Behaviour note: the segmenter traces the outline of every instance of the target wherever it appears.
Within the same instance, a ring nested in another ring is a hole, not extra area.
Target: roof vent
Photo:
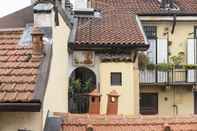
[[[160,1],[160,5],[161,9],[170,10],[179,10],[178,6],[176,4],[175,0],[158,0]]]

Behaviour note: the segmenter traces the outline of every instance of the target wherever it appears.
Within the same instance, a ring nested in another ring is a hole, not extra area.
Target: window
[[[146,36],[148,39],[152,39],[155,38],[156,40],[157,36],[157,27],[155,26],[146,26],[142,27],[144,28],[144,33],[145,31]]]
[[[122,85],[122,73],[118,72],[112,72],[111,75],[111,85]]]
[[[150,115],[159,113],[158,112],[158,94],[156,93],[141,93],[140,98],[140,113],[146,115]]]

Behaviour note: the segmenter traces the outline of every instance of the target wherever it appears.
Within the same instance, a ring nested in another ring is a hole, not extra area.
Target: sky
[[[0,17],[4,16],[11,13],[23,8],[28,6],[29,4],[30,6],[31,0],[1,0],[0,5]]]

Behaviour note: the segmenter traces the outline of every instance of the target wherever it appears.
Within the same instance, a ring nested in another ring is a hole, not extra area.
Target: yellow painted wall
[[[161,87],[141,87],[140,90],[141,93],[158,93],[158,108],[159,114],[157,115],[168,116],[173,115],[189,115],[194,113],[194,104],[193,93],[191,87],[176,87],[175,90],[175,92],[173,87],[169,88]],[[174,104],[178,106],[178,109],[177,114],[175,109],[173,106]],[[167,100],[164,99],[167,98]]]
[[[68,55],[67,44],[70,31],[70,30],[63,20],[61,16],[59,14],[59,19],[60,25],[58,26],[54,26],[53,29],[53,54],[52,59],[51,66],[48,83],[47,89],[45,95],[43,111],[44,113],[44,119],[45,121],[46,113],[49,109],[50,112],[67,112],[68,110],[68,100],[67,96],[68,92],[68,76],[67,72],[68,68]]]
[[[158,87],[154,88],[146,87],[147,88],[140,87],[140,92],[150,92],[152,93],[157,92],[159,95],[159,115],[174,115],[176,114],[174,109],[173,108],[174,101],[176,102],[175,103],[178,107],[178,115],[180,115],[193,114],[194,110],[194,106],[193,93],[191,90],[191,87],[177,87],[175,91],[175,95],[174,96],[173,88],[171,88],[165,91],[162,88],[164,87]],[[169,41],[172,41],[172,45],[170,46],[169,47],[171,55],[171,56],[176,55],[177,55],[177,53],[181,51],[185,52],[184,64],[186,61],[187,57],[186,59],[187,54],[186,50],[187,44],[187,40],[188,38],[192,38],[195,36],[191,33],[194,33],[194,28],[197,24],[197,22],[177,22],[175,28],[174,32],[172,35],[171,32],[173,23],[171,22],[165,22],[159,21],[161,22],[143,22],[143,25],[150,25],[157,26],[157,34],[158,38],[167,38],[167,35],[164,35],[164,33],[169,32]],[[168,99],[168,101],[163,100],[166,96]],[[190,90],[186,89],[189,88]]]
[[[102,95],[101,100],[101,113],[104,114],[106,113],[107,107],[107,102],[108,98],[107,94],[111,92],[112,90],[116,90],[119,94],[120,95],[119,100],[118,110],[118,114],[131,115],[133,115],[138,114],[139,94],[138,95],[139,90],[138,83],[138,77],[135,76],[135,74],[139,71],[135,70],[134,72],[135,66],[134,68],[135,64],[131,63],[125,63],[123,62],[119,63],[115,63],[111,62],[113,63],[100,63],[100,91]],[[111,79],[110,81],[111,75],[110,77],[111,72],[122,72],[122,86],[111,86]]]
[[[196,26],[197,24],[197,22],[177,22],[175,28],[174,32],[172,35],[171,33],[173,22],[165,22],[159,21],[161,22],[143,22],[143,25],[152,25],[157,26],[157,34],[158,38],[167,38],[167,36],[163,34],[166,32],[169,32],[169,40],[172,41],[172,45],[170,47],[170,51],[172,55],[176,55],[178,52],[183,51],[185,52],[185,56],[186,54],[186,49],[187,39],[189,38],[193,38],[193,34],[190,34],[194,32],[194,26]],[[185,60],[186,62],[186,57]]]
[[[41,131],[42,129],[42,113],[38,112],[39,113],[29,112],[0,112],[0,131],[16,131],[21,128],[23,129],[25,128],[29,130],[36,131]]]

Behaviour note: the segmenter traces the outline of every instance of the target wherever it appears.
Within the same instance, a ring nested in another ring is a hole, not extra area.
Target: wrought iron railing
[[[173,69],[166,71],[162,71],[155,69],[153,70],[141,70],[140,73],[140,83],[148,84],[155,83],[164,83],[168,84],[185,83],[197,83],[197,70],[195,69]]]
[[[81,93],[69,93],[69,94],[68,98],[69,96],[68,103],[68,108],[70,113],[88,113],[89,109],[89,96],[87,94]]]

